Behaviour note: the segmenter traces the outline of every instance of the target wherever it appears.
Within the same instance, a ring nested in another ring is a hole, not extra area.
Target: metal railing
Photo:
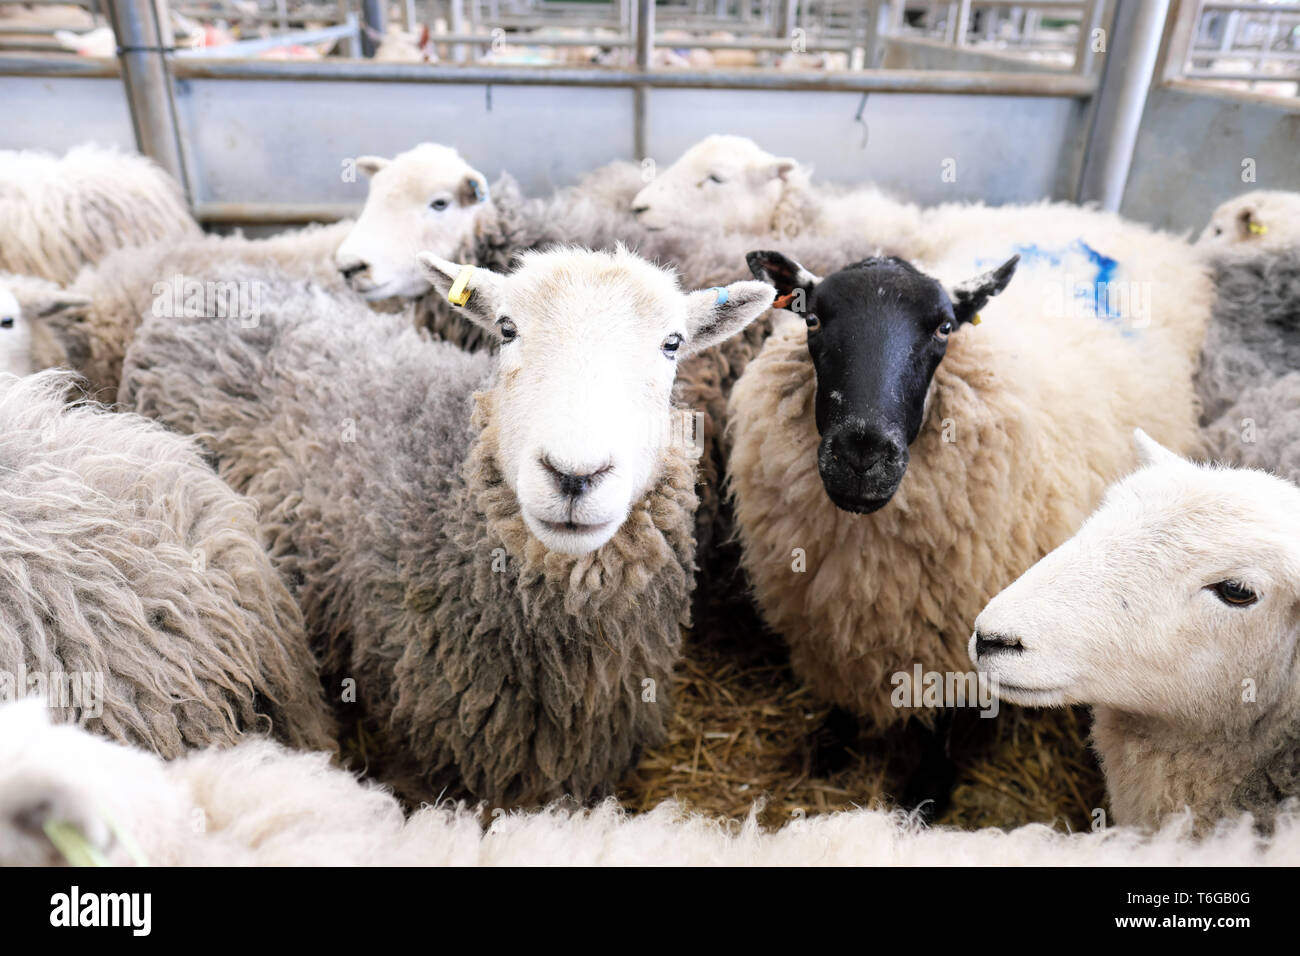
[[[1231,0],[1200,0],[1189,11],[1191,19],[1176,77],[1273,95],[1300,96],[1300,0],[1274,0],[1270,2],[1235,2]]]

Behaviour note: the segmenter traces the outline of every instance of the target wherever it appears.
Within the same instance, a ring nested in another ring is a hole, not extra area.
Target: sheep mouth
[[[998,697],[1019,705],[1041,707],[1062,706],[1067,703],[1064,687],[1034,688],[1007,683],[994,677],[993,688]]]
[[[580,535],[596,534],[608,530],[615,522],[609,521],[594,523],[586,523],[571,521],[552,521],[535,517],[538,524],[550,531],[557,534]]]

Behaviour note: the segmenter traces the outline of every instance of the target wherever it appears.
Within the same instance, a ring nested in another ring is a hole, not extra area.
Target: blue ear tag
[[[722,306],[729,300],[729,290],[725,287],[715,287],[709,291],[714,291],[717,293],[715,302],[715,306]]]
[[[477,179],[472,179],[473,188],[476,199],[478,203],[486,202],[488,198],[487,192],[482,183]]]

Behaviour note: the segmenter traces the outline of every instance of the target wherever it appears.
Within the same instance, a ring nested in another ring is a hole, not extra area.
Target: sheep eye
[[[680,347],[683,343],[683,338],[680,334],[673,333],[668,336],[661,345],[661,349],[665,356],[670,359],[674,359]]]
[[[805,315],[805,320],[807,328],[811,331],[820,328],[821,322],[820,318],[815,313],[809,313]]]
[[[507,343],[516,339],[518,334],[517,328],[514,322],[507,317],[500,317],[497,322],[503,342]]]
[[[442,198],[433,200],[430,204],[430,208],[436,211],[444,211],[450,204],[449,200]]]
[[[1225,580],[1211,586],[1217,597],[1227,605],[1242,607],[1252,605],[1258,601],[1258,594],[1237,580]]]
[[[1216,226],[1214,230],[1214,236],[1218,236],[1222,235],[1223,231],[1222,227]]]
[[[708,181],[713,183],[720,184],[724,183],[726,181],[715,174],[710,174],[707,178]]]
[[[15,324],[15,320],[11,317],[0,318],[0,328],[7,329],[13,328]]]
[[[941,339],[945,339],[951,334],[954,329],[954,324],[952,320],[946,320],[937,328],[935,335]]]

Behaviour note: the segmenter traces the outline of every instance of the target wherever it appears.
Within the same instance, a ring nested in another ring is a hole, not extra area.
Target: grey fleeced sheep
[[[253,504],[230,490],[202,461],[192,444],[136,416],[110,414],[94,406],[63,404],[73,378],[67,372],[47,372],[20,378],[0,375],[0,681],[8,680],[7,696],[59,685],[75,698],[63,713],[116,740],[142,746],[170,759],[194,747],[232,744],[248,733],[269,731],[294,746],[331,749],[332,728],[298,610],[260,545]]]
[[[1265,469],[1294,481],[1300,481],[1300,247],[1247,255],[1223,254],[1213,258],[1216,300],[1195,384],[1202,404],[1201,423],[1207,453],[1214,459],[1237,465]]]
[[[668,438],[675,353],[706,347],[742,328],[772,300],[770,288],[752,281],[683,296],[672,276],[631,255],[564,251],[528,257],[510,277],[474,270],[466,311],[479,326],[512,337],[499,358],[428,340],[400,318],[378,315],[309,287],[284,285],[253,328],[194,318],[146,319],[129,351],[121,394],[122,403],[183,431],[203,434],[227,480],[259,502],[275,562],[296,585],[310,632],[327,646],[329,673],[354,678],[367,732],[378,744],[366,754],[408,798],[427,799],[445,791],[506,804],[535,803],[566,794],[583,799],[608,792],[643,747],[662,740],[669,710],[668,687],[693,589],[695,493],[690,449]],[[459,267],[427,256],[431,281],[448,291]],[[498,379],[491,372],[497,361],[509,364]]]

